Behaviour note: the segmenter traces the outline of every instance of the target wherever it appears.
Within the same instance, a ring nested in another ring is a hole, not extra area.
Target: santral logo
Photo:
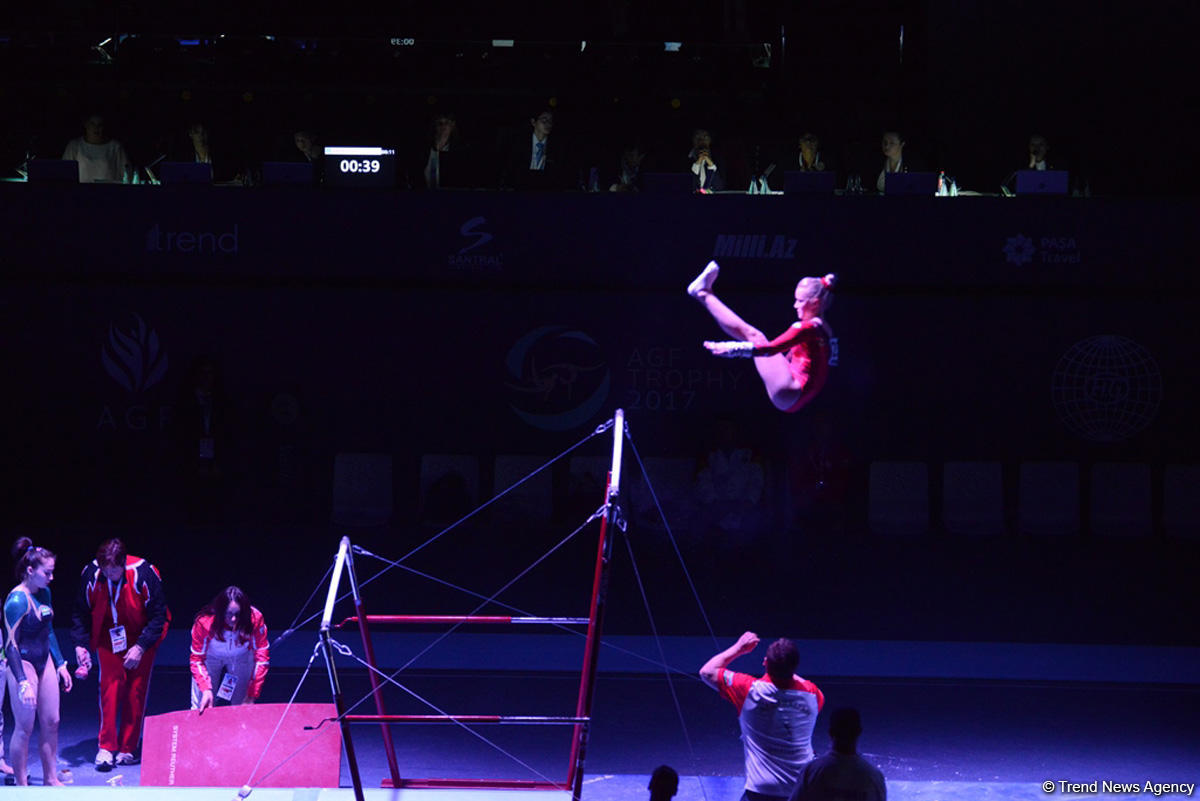
[[[448,256],[448,266],[459,269],[478,270],[500,270],[503,266],[503,253],[486,252],[482,253],[471,253],[494,240],[494,235],[481,228],[487,225],[487,219],[480,215],[467,220],[460,226],[459,234],[469,240],[457,252]]]

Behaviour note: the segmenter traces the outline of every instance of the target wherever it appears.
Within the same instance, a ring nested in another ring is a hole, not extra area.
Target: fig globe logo
[[[108,340],[101,348],[102,365],[111,378],[131,393],[140,393],[160,382],[166,374],[168,363],[167,355],[161,346],[157,332],[147,326],[142,318],[135,314],[136,326],[124,332],[110,322]]]
[[[564,431],[575,428],[585,423],[601,410],[608,398],[611,382],[610,371],[600,346],[585,332],[564,326],[543,326],[528,332],[514,343],[505,360],[511,409],[523,421],[536,428],[549,431]]]
[[[1157,364],[1147,349],[1130,339],[1113,335],[1098,335],[1079,341],[1066,350],[1056,366],[1052,380],[1052,400],[1061,420],[1076,435],[1095,442],[1117,442],[1126,440],[1149,426],[1155,417],[1163,395],[1162,376]]]

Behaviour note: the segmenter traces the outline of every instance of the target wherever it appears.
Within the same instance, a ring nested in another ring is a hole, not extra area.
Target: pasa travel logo
[[[1027,264],[1032,261],[1035,250],[1032,239],[1018,232],[1016,236],[1007,238],[1003,251],[1006,257],[1006,262],[1019,266]]]

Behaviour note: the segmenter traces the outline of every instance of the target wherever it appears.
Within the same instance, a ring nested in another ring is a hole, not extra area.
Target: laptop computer
[[[641,174],[641,191],[646,193],[669,194],[690,194],[693,190],[693,175],[689,172],[646,172]]]
[[[312,185],[314,181],[314,168],[311,162],[284,162],[270,161],[262,163],[262,182],[266,185]]]
[[[163,161],[158,166],[156,171],[159,179],[163,184],[208,184],[212,182],[212,169],[211,164],[194,162],[175,162]]]
[[[784,183],[783,190],[785,194],[833,194],[835,187],[835,174],[831,171],[785,171],[784,176]]]
[[[28,178],[29,182],[52,182],[79,183],[79,165],[77,161],[73,160],[41,159],[31,159],[27,164]]]
[[[1015,193],[1019,195],[1041,194],[1046,195],[1064,195],[1068,193],[1068,170],[1019,170],[1016,174]]]
[[[884,194],[900,196],[923,195],[932,196],[936,194],[938,177],[937,173],[929,172],[909,172],[905,173],[888,173],[885,178],[885,187]]]

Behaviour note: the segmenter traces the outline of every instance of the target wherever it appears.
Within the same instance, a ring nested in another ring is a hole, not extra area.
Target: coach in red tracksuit
[[[79,666],[77,676],[84,678],[91,667],[89,648],[96,649],[99,665],[100,720],[96,769],[107,772],[115,765],[136,764],[151,670],[157,647],[164,637],[171,618],[157,569],[142,558],[127,555],[124,544],[117,538],[100,544],[95,560],[83,569],[72,620],[72,636]]]

